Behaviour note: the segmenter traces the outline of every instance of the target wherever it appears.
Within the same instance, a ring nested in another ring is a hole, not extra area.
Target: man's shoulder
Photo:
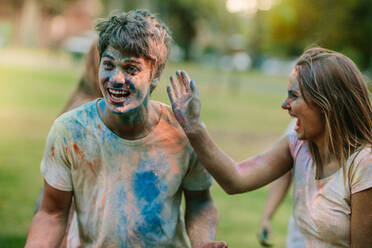
[[[94,100],[71,110],[62,114],[55,120],[54,125],[60,125],[71,128],[76,126],[80,126],[84,127],[88,126],[88,124],[97,119],[98,111],[97,113],[96,105],[96,101],[98,100]]]
[[[159,109],[161,112],[161,117],[162,121],[172,126],[176,129],[178,130],[178,129],[182,130],[182,129],[175,117],[172,108],[167,104],[162,102],[156,101],[152,101],[158,110]]]

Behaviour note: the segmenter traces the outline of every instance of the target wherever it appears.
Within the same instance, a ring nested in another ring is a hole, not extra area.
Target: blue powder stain
[[[134,180],[134,189],[136,194],[139,199],[143,199],[147,202],[151,202],[159,195],[160,191],[158,187],[155,185],[159,185],[159,181],[156,175],[151,171],[148,172],[136,173]]]
[[[122,242],[119,243],[124,244],[126,243],[126,237],[128,236],[127,223],[128,223],[126,214],[124,210],[126,205],[127,198],[124,187],[123,189],[122,187],[118,192],[116,196],[117,200],[116,203],[117,201],[118,217],[118,221],[116,227],[117,237],[118,237],[122,238]],[[126,245],[122,246],[125,247],[125,246]]]
[[[160,194],[160,185],[158,177],[154,173],[153,171],[148,171],[146,172],[136,173],[134,176],[133,186],[135,194],[137,198],[137,204],[144,219],[144,222],[138,226],[138,232],[144,235],[149,238],[153,238],[162,235],[162,230],[161,225],[163,221],[160,216],[163,206],[162,200],[158,198]]]

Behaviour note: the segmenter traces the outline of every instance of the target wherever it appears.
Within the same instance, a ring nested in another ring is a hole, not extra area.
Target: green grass
[[[53,121],[59,113],[77,82],[81,67],[67,66],[39,65],[13,62],[7,65],[0,61],[0,141],[0,247],[23,247],[33,214],[35,201],[42,184],[42,178],[39,171],[39,166],[43,153],[46,136]],[[160,84],[153,94],[153,99],[169,103],[165,89],[170,75],[177,69],[186,69],[199,86],[202,100],[202,118],[208,127],[212,136],[220,147],[238,161],[267,148],[278,138],[285,128],[289,120],[288,114],[280,110],[280,104],[286,93],[286,77],[266,77],[257,73],[239,73],[233,76],[223,71],[202,68],[198,65],[188,64],[177,65],[168,64]],[[256,238],[256,233],[266,197],[266,188],[249,193],[231,196],[224,193],[218,186],[214,184],[212,191],[219,213],[219,224],[217,239],[227,241],[232,248],[249,247],[259,247]],[[284,247],[287,223],[291,210],[291,203],[288,197],[276,215],[273,222],[274,242],[277,247]]]

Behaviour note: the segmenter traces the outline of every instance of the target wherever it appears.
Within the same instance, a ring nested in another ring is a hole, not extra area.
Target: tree
[[[274,51],[275,54],[291,56],[298,56],[305,48],[313,45],[317,45],[342,52],[353,59],[362,68],[372,68],[372,24],[371,20],[372,12],[372,6],[369,0],[303,0],[299,1],[295,0],[283,0],[282,2],[266,14],[263,50],[268,51]]]

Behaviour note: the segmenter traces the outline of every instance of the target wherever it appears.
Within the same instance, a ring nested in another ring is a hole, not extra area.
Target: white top
[[[346,164],[330,176],[319,180],[315,180],[316,172],[316,168],[308,150],[307,142],[298,140],[295,133],[291,133],[289,137],[290,151],[294,160],[293,208],[293,215],[296,223],[306,240],[306,247],[326,248],[346,247],[350,247],[350,239],[351,195],[353,194],[372,187],[372,162],[365,166],[361,166],[361,160],[372,160],[371,148],[365,148],[359,153],[355,153],[347,160]]]

